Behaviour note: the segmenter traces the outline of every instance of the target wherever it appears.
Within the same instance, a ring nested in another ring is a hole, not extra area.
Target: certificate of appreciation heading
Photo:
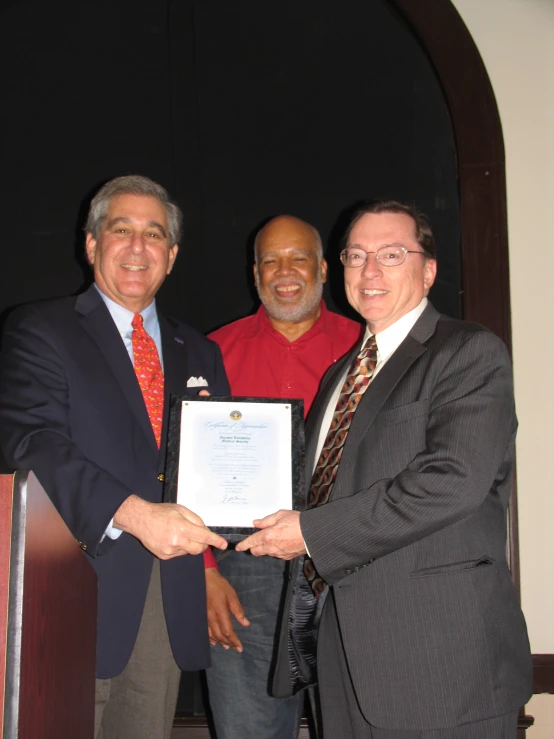
[[[280,509],[291,509],[293,501],[291,459],[291,404],[286,402],[242,402],[233,400],[221,402],[189,402],[184,398],[181,405],[179,463],[177,490],[177,501],[197,513],[208,527],[251,527],[254,519],[261,518]]]

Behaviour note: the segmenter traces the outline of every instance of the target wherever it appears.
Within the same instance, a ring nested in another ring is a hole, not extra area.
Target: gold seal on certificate
[[[209,528],[235,541],[254,531],[252,522],[278,510],[296,508],[301,498],[301,481],[303,474],[303,402],[297,400],[186,396],[172,399],[168,445],[165,499],[180,503],[198,514]]]

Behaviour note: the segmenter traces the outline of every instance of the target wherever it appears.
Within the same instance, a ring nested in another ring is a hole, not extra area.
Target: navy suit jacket
[[[187,379],[202,376],[208,381],[207,390],[216,396],[230,393],[218,346],[190,327],[159,315],[165,376],[165,423],[160,452],[157,447],[144,402],[127,350],[103,300],[93,286],[80,296],[43,302],[16,309],[7,320],[0,362],[0,442],[7,460],[16,468],[32,469],[96,571],[99,585],[97,659],[97,676],[104,679],[119,674],[128,662],[138,632],[154,556],[134,537],[124,532],[116,541],[102,537],[107,525],[125,499],[133,493],[151,502],[162,501],[168,405],[169,395],[197,393],[198,387],[187,391]],[[181,556],[160,564],[165,613],[174,657],[181,669],[195,670],[207,667],[209,660],[203,556]]]

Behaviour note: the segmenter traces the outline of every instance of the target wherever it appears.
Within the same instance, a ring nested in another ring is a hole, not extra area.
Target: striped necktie
[[[318,507],[327,503],[331,494],[350,426],[359,403],[371,381],[377,362],[377,347],[375,336],[370,336],[364,346],[354,360],[350,368],[340,392],[334,413],[316,466],[314,471],[308,496],[308,508]],[[316,597],[322,592],[326,585],[315,569],[311,558],[306,555],[303,570]]]

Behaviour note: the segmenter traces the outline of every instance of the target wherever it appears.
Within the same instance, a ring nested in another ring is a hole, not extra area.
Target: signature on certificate
[[[222,499],[220,503],[227,504],[248,504],[248,499],[244,497],[238,495],[232,494],[225,494]]]

